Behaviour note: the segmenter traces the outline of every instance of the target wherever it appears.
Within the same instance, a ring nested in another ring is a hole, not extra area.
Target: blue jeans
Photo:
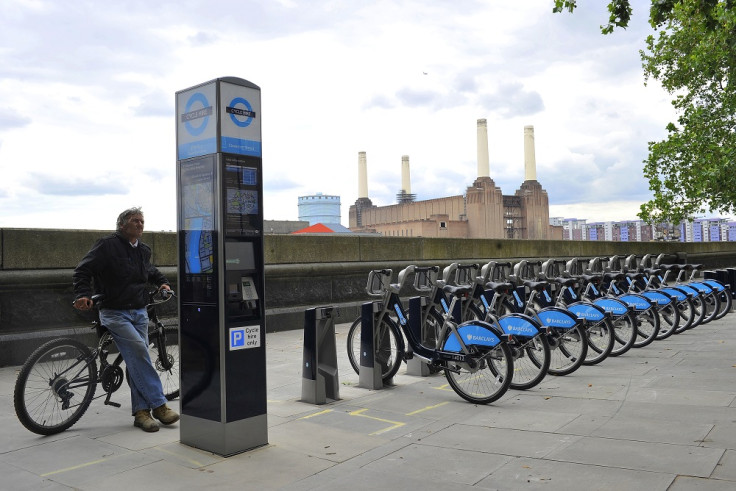
[[[144,308],[129,310],[112,310],[104,309],[100,311],[100,320],[112,335],[115,342],[126,364],[129,374],[129,382],[131,393],[132,412],[159,407],[167,402],[158,373],[152,364],[148,350],[148,317],[147,312]]]

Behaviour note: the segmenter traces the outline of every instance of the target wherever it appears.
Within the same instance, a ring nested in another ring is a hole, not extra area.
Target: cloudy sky
[[[633,0],[634,14],[630,28],[604,37],[598,27],[608,19],[605,0],[584,1],[574,14],[551,14],[553,0],[419,1],[297,0],[120,0],[116,2],[33,0],[0,1],[0,227],[111,229],[120,210],[143,205],[149,230],[176,230],[174,92],[220,77],[237,76],[261,86],[265,219],[297,220],[297,197],[321,192],[341,196],[343,225],[348,225],[348,208],[358,197],[358,152],[367,152],[369,195],[375,205],[391,205],[401,185],[401,156],[410,156],[412,191],[420,200],[459,194],[476,178],[476,121],[484,117],[488,122],[491,177],[505,194],[513,194],[523,180],[523,127],[535,125],[537,177],[550,196],[550,215],[603,220],[632,219],[650,193],[642,172],[648,141],[663,139],[666,123],[675,119],[668,96],[655,82],[644,85],[639,52],[650,29],[646,22],[649,0]]]

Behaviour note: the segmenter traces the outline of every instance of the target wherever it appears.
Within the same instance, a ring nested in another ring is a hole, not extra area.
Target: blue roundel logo
[[[186,129],[191,135],[195,136],[199,135],[206,129],[211,112],[211,108],[204,94],[200,92],[196,92],[188,100],[185,107],[185,113],[182,117]],[[197,127],[191,122],[198,119],[202,121]],[[194,104],[200,103],[202,107],[194,109]]]
[[[226,112],[230,114],[230,119],[235,125],[243,128],[249,126],[252,122],[254,117],[256,116],[250,103],[245,98],[239,97],[235,97],[226,108]]]

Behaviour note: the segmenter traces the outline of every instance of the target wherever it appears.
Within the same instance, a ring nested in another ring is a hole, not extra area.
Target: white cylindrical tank
[[[341,217],[340,210],[340,196],[323,195],[321,192],[314,195],[304,196],[298,197],[298,202],[299,220],[309,222],[310,226],[318,223],[327,224],[340,224]]]

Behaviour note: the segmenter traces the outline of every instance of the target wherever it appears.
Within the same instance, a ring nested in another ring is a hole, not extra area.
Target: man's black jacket
[[[73,274],[73,282],[75,298],[90,297],[94,294],[105,294],[102,309],[134,309],[143,308],[148,303],[147,292],[147,285],[152,284],[158,287],[169,282],[150,262],[152,249],[139,240],[137,247],[133,247],[126,238],[118,233],[114,233],[97,241],[91,249],[78,265]]]

